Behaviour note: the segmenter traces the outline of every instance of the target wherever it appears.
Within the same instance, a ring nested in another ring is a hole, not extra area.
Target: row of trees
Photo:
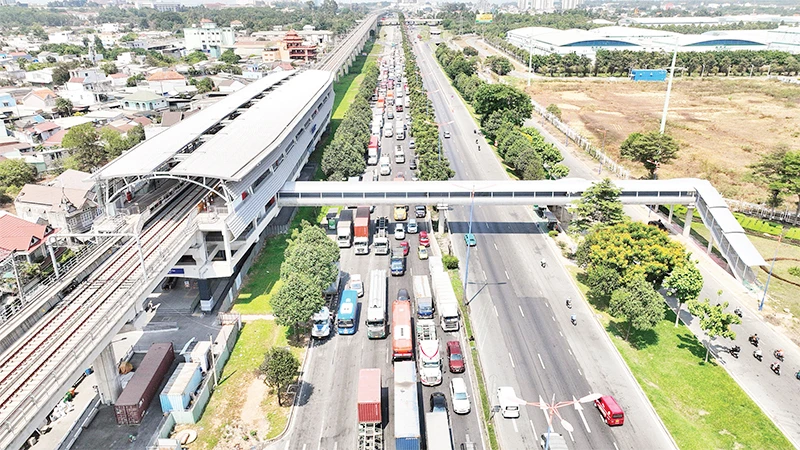
[[[281,265],[280,274],[281,285],[270,301],[277,323],[282,326],[295,327],[306,322],[325,305],[322,292],[336,280],[339,269],[337,263],[340,257],[340,251],[335,242],[328,238],[322,229],[303,220],[299,229],[293,229],[291,238],[287,240],[289,245],[284,252],[284,260]]]
[[[785,146],[780,146],[767,154],[762,156],[760,160],[750,167],[753,178],[768,189],[767,205],[773,208],[780,207],[786,197],[796,196],[796,215],[800,216],[800,150],[791,151]]]
[[[413,121],[410,128],[415,141],[415,152],[419,160],[419,180],[447,180],[454,176],[454,172],[450,166],[449,160],[441,153],[439,124],[436,123],[433,106],[425,89],[416,59],[405,31],[405,22],[404,17],[401,13],[400,18],[401,27],[404,31],[402,35],[402,47],[405,59],[405,74],[409,88],[410,112]]]
[[[366,166],[364,158],[370,138],[370,126],[373,114],[368,102],[377,84],[378,68],[374,62],[368,62],[361,71],[365,76],[354,100],[351,104],[335,131],[332,141],[323,151],[322,162],[322,169],[330,181],[341,181],[353,176],[358,176],[364,173]]]
[[[671,65],[672,52],[633,51],[597,49],[594,65],[588,57],[572,53],[563,55],[557,54],[534,54],[529,58],[528,50],[514,46],[500,37],[489,38],[491,43],[514,56],[527,66],[529,62],[536,73],[551,76],[629,76],[631,69],[650,69],[667,68]],[[724,50],[707,52],[678,52],[676,66],[685,69],[676,71],[676,76],[744,76],[770,74],[781,75],[800,74],[800,61],[788,52],[769,50],[754,51],[750,50]]]
[[[500,56],[496,56],[492,55],[487,57],[483,63],[490,68],[494,72],[501,76],[509,73],[513,70],[513,66],[507,57]]]
[[[619,197],[621,191],[608,178],[586,190],[576,205],[573,228],[586,234],[576,253],[576,260],[585,270],[589,298],[602,307],[607,307],[611,314],[626,321],[625,340],[629,338],[631,329],[646,330],[654,328],[664,317],[666,310],[664,300],[658,290],[663,287],[678,300],[675,326],[677,326],[681,304],[687,303],[691,314],[701,317],[700,325],[712,340],[718,336],[736,338],[729,325],[741,322],[735,314],[726,313],[727,303],[712,306],[707,298],[702,302],[697,300],[703,286],[703,277],[683,246],[669,238],[668,234],[653,226],[631,221],[624,215]]]
[[[546,142],[536,129],[522,127],[525,120],[531,116],[533,109],[529,96],[521,90],[507,84],[488,84],[475,75],[478,61],[476,56],[466,56],[472,51],[455,51],[441,44],[436,50],[437,59],[464,98],[471,103],[475,110],[481,117],[481,125],[484,133],[489,140],[494,142],[500,155],[505,161],[523,179],[561,178],[569,174],[569,169],[560,163],[564,158],[555,146]]]
[[[89,172],[96,170],[145,139],[145,133],[142,125],[138,125],[127,132],[125,136],[112,128],[107,127],[98,129],[91,123],[87,123],[72,128],[67,132],[62,141],[62,146],[70,150],[70,156],[64,161],[64,167]]]

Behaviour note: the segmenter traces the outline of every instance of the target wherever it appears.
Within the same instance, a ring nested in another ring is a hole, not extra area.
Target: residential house
[[[224,49],[232,47],[235,43],[235,34],[233,28],[229,27],[219,27],[213,22],[207,19],[200,20],[200,27],[184,28],[184,39],[186,51],[191,52],[197,50],[207,53],[211,56],[216,58],[220,56]]]
[[[0,92],[0,112],[4,115],[9,116],[13,114],[17,114],[17,104],[15,98],[11,92]]]
[[[147,78],[148,86],[153,93],[164,95],[183,91],[187,84],[186,78],[182,75],[174,70],[167,70],[154,73]]]
[[[51,89],[45,88],[40,89],[34,89],[22,98],[22,104],[28,109],[47,111],[51,111],[55,107],[57,96]]]
[[[95,191],[95,182],[90,179],[91,174],[71,169],[64,172],[46,185],[32,184],[26,184],[22,189],[14,201],[16,211],[20,218],[31,222],[46,223],[53,227],[72,233],[82,233],[90,230],[94,219],[100,215],[102,211],[97,201],[97,195]]]
[[[44,225],[30,222],[12,214],[4,211],[0,211],[0,259],[4,259],[12,254],[24,255],[29,263],[33,263],[42,260],[46,255],[45,242],[46,238],[54,234],[57,230],[48,225]]]
[[[220,82],[216,84],[220,93],[231,93],[237,91],[245,86],[245,84],[238,80],[232,79],[227,79]]]
[[[25,81],[32,84],[53,84],[53,68],[48,67],[43,69],[38,70],[25,73]]]
[[[14,130],[15,137],[21,141],[26,142],[35,146],[41,144],[50,137],[60,131],[61,127],[55,123],[50,121],[45,122],[33,125],[20,130]]]
[[[82,68],[70,71],[70,78],[59,91],[59,95],[70,100],[74,106],[90,106],[104,102],[108,99],[108,94],[113,90],[111,81],[101,70],[94,68],[86,69]]]
[[[163,109],[167,107],[167,103],[165,98],[152,92],[140,90],[124,97],[122,100],[123,109],[139,111],[151,111]]]
[[[129,75],[122,73],[116,73],[108,76],[111,82],[112,89],[117,90],[123,89],[127,86],[127,82]]]

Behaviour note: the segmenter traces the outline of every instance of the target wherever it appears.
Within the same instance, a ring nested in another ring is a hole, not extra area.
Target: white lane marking
[[[487,278],[485,271],[486,270],[482,270],[483,275],[484,279],[488,279]]]
[[[583,408],[582,407],[578,407],[576,408],[586,429],[588,433],[591,433],[591,430],[587,422],[583,412]],[[574,397],[573,395],[573,401],[576,401]],[[578,405],[577,402],[576,405]]]
[[[334,442],[334,450],[337,450],[338,448],[338,442]]]
[[[507,272],[508,271],[504,271],[507,278],[508,279],[510,280],[510,278]]]
[[[512,420],[513,427],[516,433],[519,433],[518,427],[516,422],[517,422],[516,420]]]
[[[288,450],[290,445],[291,440],[287,440],[285,448],[285,450]]]
[[[619,449],[615,441],[613,442],[612,442],[616,450],[620,450]]]
[[[570,350],[568,347],[568,351],[571,356],[572,356],[571,348]]]
[[[549,303],[548,302],[544,303],[547,305],[545,306],[549,308]]]
[[[581,369],[578,369],[579,375],[583,376],[582,375],[582,373]]]
[[[559,331],[559,334],[562,338],[563,336],[563,335],[561,331]]]
[[[537,355],[543,370],[546,370],[544,365],[543,360],[540,354],[537,353]]]
[[[509,357],[513,368],[515,368],[515,366],[512,356],[509,351],[508,355]]]
[[[532,420],[529,419],[529,423],[532,430],[534,436],[536,436],[536,431],[533,424]]]
[[[552,320],[555,321],[555,317],[553,316],[551,316]]]
[[[391,349],[387,348],[385,361],[386,361],[387,365],[389,362],[390,354],[390,350]]]
[[[539,291],[539,295],[542,296],[543,294],[542,290],[540,289]]]
[[[521,307],[521,305],[518,305],[518,307],[523,318],[525,317],[524,313]]]
[[[570,430],[568,433],[569,433],[571,441],[574,443],[575,441],[573,434]]]
[[[495,249],[498,250],[498,248],[496,244],[497,243],[493,243]]]
[[[306,450],[307,446],[305,443],[302,448],[302,450]]]

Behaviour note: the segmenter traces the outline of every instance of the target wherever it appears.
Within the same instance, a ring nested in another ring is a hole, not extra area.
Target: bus
[[[411,301],[395,300],[392,307],[392,342],[393,360],[409,359],[413,358],[412,332],[411,319]]]
[[[342,292],[339,304],[337,319],[337,332],[341,335],[351,335],[356,333],[357,329],[357,314],[358,310],[357,293],[355,290],[347,289]]]
[[[370,275],[369,299],[366,323],[368,336],[369,339],[381,339],[386,337],[387,325],[387,277],[386,270],[372,270]]]

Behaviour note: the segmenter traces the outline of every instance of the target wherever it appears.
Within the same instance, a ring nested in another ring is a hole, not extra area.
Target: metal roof
[[[176,124],[165,131],[141,143],[105,166],[93,176],[98,179],[111,179],[126,176],[146,175],[152,173],[185,147],[237,109],[278,82],[282,81],[295,73],[294,71],[287,71],[268,75],[227,96],[216,103],[192,115],[190,119],[186,119]]]
[[[174,175],[202,176],[237,181],[241,180],[273,150],[287,139],[293,139],[289,135],[294,129],[296,125],[314,105],[317,99],[332,82],[333,74],[327,71],[308,70],[297,74],[271,92],[204,143],[189,156],[170,171]]]

